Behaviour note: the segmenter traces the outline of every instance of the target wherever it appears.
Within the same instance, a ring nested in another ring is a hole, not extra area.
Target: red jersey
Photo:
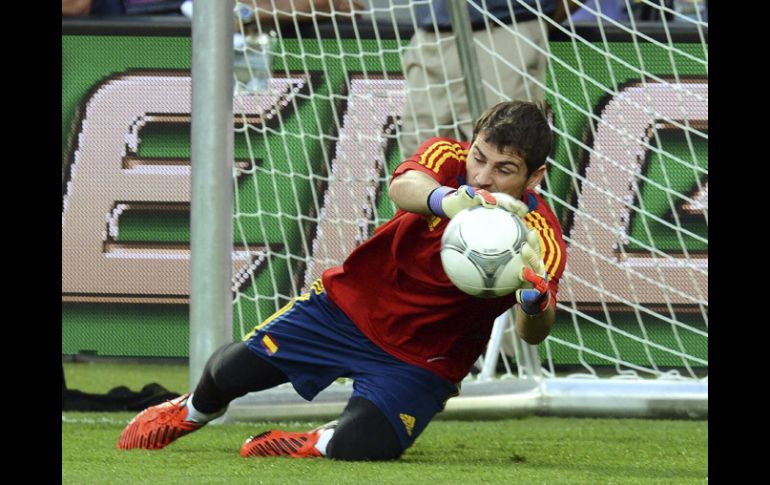
[[[374,235],[354,250],[342,265],[325,271],[322,278],[329,298],[350,318],[365,335],[386,352],[403,361],[428,369],[453,382],[458,382],[466,376],[476,359],[485,349],[495,318],[516,304],[514,294],[488,299],[480,299],[463,293],[453,285],[444,272],[440,258],[441,238],[449,219],[411,213],[399,209],[391,220],[376,229]],[[431,176],[441,185],[456,187],[465,184],[465,163],[470,144],[447,138],[431,138],[421,145],[416,154],[403,162],[394,171],[393,178],[409,170],[418,170]],[[554,304],[560,278],[566,261],[566,250],[558,220],[541,196],[528,190],[524,197],[531,211],[524,220],[529,226],[539,230],[542,256],[549,275],[549,284]]]

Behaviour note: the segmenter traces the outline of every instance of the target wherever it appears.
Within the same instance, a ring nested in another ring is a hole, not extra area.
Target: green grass
[[[580,419],[544,417],[474,422],[435,420],[399,461],[384,463],[348,463],[321,459],[309,460],[241,458],[237,451],[245,438],[269,428],[303,431],[320,424],[316,422],[266,423],[239,423],[208,426],[159,451],[117,450],[115,446],[119,433],[134,413],[86,413],[62,412],[62,484],[217,484],[261,483],[408,484],[544,483],[551,484],[679,484],[708,482],[708,422],[628,419]],[[90,392],[100,392],[121,384],[137,389],[149,382],[157,382],[177,392],[186,390],[187,370],[185,366],[144,366],[100,363],[88,364],[65,364],[69,387]]]

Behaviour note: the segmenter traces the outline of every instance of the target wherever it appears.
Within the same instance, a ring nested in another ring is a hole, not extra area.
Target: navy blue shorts
[[[458,393],[457,385],[427,370],[404,362],[386,353],[365,336],[347,316],[332,302],[328,300],[321,284],[318,280],[310,292],[295,299],[262,323],[244,338],[248,348],[276,366],[287,375],[296,391],[305,399],[310,401],[339,377],[353,378],[353,397],[362,397],[374,403],[386,416],[396,431],[404,448],[408,448],[436,414],[442,410],[448,398]]]

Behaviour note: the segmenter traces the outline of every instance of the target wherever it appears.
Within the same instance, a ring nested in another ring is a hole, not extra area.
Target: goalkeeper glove
[[[463,210],[481,205],[486,208],[493,208],[497,206],[497,202],[494,196],[485,190],[481,189],[475,189],[467,185],[463,185],[456,189],[445,186],[438,187],[431,192],[428,197],[428,207],[431,212],[438,216],[452,218]]]
[[[533,316],[545,311],[550,301],[550,295],[548,283],[548,274],[545,270],[543,262],[540,256],[539,241],[536,230],[531,230],[527,237],[527,242],[523,245],[521,250],[522,266],[520,270],[520,278],[524,286],[530,286],[533,288],[521,288],[516,291],[516,300],[520,305],[522,311],[528,315]]]
[[[521,219],[524,219],[529,212],[529,207],[523,202],[506,193],[496,192],[492,193],[492,195],[496,200],[497,206],[515,215]]]

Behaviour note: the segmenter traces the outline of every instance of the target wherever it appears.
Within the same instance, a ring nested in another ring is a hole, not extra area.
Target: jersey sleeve
[[[437,137],[426,140],[413,155],[402,162],[395,170],[392,175],[393,179],[409,170],[417,170],[427,174],[441,184],[456,187],[460,185],[458,178],[464,171],[468,150],[467,144],[448,138],[441,138]]]
[[[559,282],[564,270],[566,262],[566,246],[564,242],[561,230],[557,222],[537,211],[530,211],[524,219],[529,227],[537,231],[539,238],[541,257],[544,263],[545,269],[549,276],[548,280],[551,293],[554,303],[558,292]]]

